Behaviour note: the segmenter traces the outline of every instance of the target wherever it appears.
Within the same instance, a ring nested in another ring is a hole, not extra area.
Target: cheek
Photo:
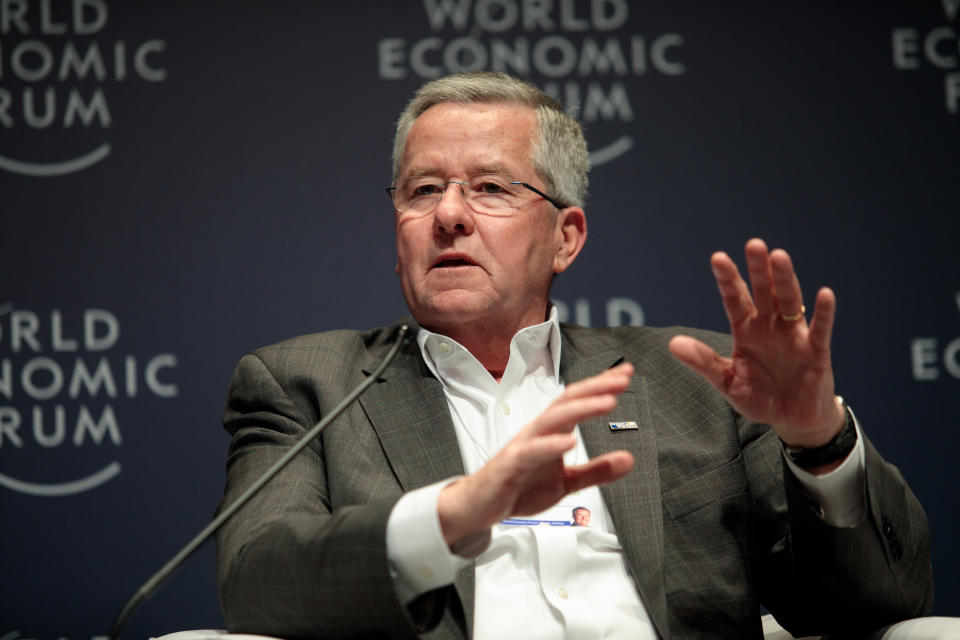
[[[396,246],[398,262],[398,271],[410,267],[410,261],[417,255],[422,253],[422,242],[416,229],[408,223],[404,223],[404,226],[396,226]]]
[[[510,224],[489,230],[485,239],[487,246],[499,248],[502,255],[508,256],[516,263],[537,263],[542,262],[544,256],[552,256],[555,246],[555,230],[541,222],[530,226],[529,220],[524,225],[522,220],[511,220]]]
[[[555,239],[550,229],[538,229],[536,233],[532,234],[524,241],[518,241],[515,247],[515,251],[518,255],[518,261],[525,262],[532,271],[539,272],[546,269],[552,272],[554,259],[556,251]]]

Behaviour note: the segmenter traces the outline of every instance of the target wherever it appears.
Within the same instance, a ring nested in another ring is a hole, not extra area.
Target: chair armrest
[[[763,636],[764,640],[797,640],[778,623],[772,614],[766,614],[761,617],[763,632]],[[819,640],[822,636],[808,636],[798,640]]]
[[[866,634],[841,634],[825,636],[809,636],[802,639],[796,639],[780,626],[772,615],[768,614],[761,618],[765,640],[845,640],[960,640],[960,617],[922,617],[902,621]]]
[[[151,637],[150,640],[281,640],[276,638],[258,635],[242,634],[230,634],[226,631],[222,630],[189,630],[172,633],[157,637]]]
[[[960,640],[960,618],[954,617],[934,617],[930,616],[906,620],[887,627],[880,640]]]

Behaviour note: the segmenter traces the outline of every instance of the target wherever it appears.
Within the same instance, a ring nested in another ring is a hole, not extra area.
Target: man
[[[627,638],[758,637],[761,601],[794,633],[867,628],[928,611],[933,601],[925,515],[896,470],[881,460],[835,393],[828,349],[836,302],[830,289],[819,290],[809,324],[789,256],[754,239],[745,246],[753,297],[729,256],[718,252],[710,260],[731,325],[733,345],[716,334],[642,328],[589,329],[559,324],[548,297],[552,279],[573,264],[588,235],[583,205],[588,165],[582,131],[557,103],[526,83],[496,73],[453,75],[422,86],[398,121],[391,192],[396,220],[397,272],[418,332],[375,386],[333,423],[225,527],[218,537],[218,573],[225,616],[231,630],[291,637],[598,637]],[[397,326],[365,332],[331,332],[298,338],[257,351],[240,362],[231,384],[224,424],[232,435],[225,504],[231,501],[373,369],[396,337]],[[592,510],[592,527],[532,526],[564,519],[573,504]]]
[[[585,507],[577,507],[572,510],[573,526],[589,526],[591,513],[589,509]]]

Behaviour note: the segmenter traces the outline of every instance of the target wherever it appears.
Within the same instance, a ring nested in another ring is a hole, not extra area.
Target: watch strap
[[[821,446],[813,448],[804,448],[792,446],[782,442],[784,452],[794,464],[805,469],[810,469],[824,466],[843,459],[855,448],[858,437],[851,411],[845,402],[843,402],[845,422],[842,428],[831,441]]]

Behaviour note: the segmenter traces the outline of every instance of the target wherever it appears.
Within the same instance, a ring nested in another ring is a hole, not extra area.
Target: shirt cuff
[[[405,493],[394,506],[388,519],[386,538],[387,553],[390,570],[398,600],[405,606],[424,593],[451,584],[457,571],[468,564],[488,546],[490,537],[489,530],[458,545],[455,553],[449,549],[442,535],[437,508],[438,496],[445,487],[460,478],[454,477]]]
[[[797,466],[784,452],[784,458],[788,466],[801,485],[806,495],[813,501],[815,509],[823,521],[835,527],[850,528],[857,526],[864,518],[866,511],[865,488],[865,450],[862,433],[856,417],[851,410],[851,414],[857,434],[857,440],[854,448],[839,467],[823,475],[815,475]]]

